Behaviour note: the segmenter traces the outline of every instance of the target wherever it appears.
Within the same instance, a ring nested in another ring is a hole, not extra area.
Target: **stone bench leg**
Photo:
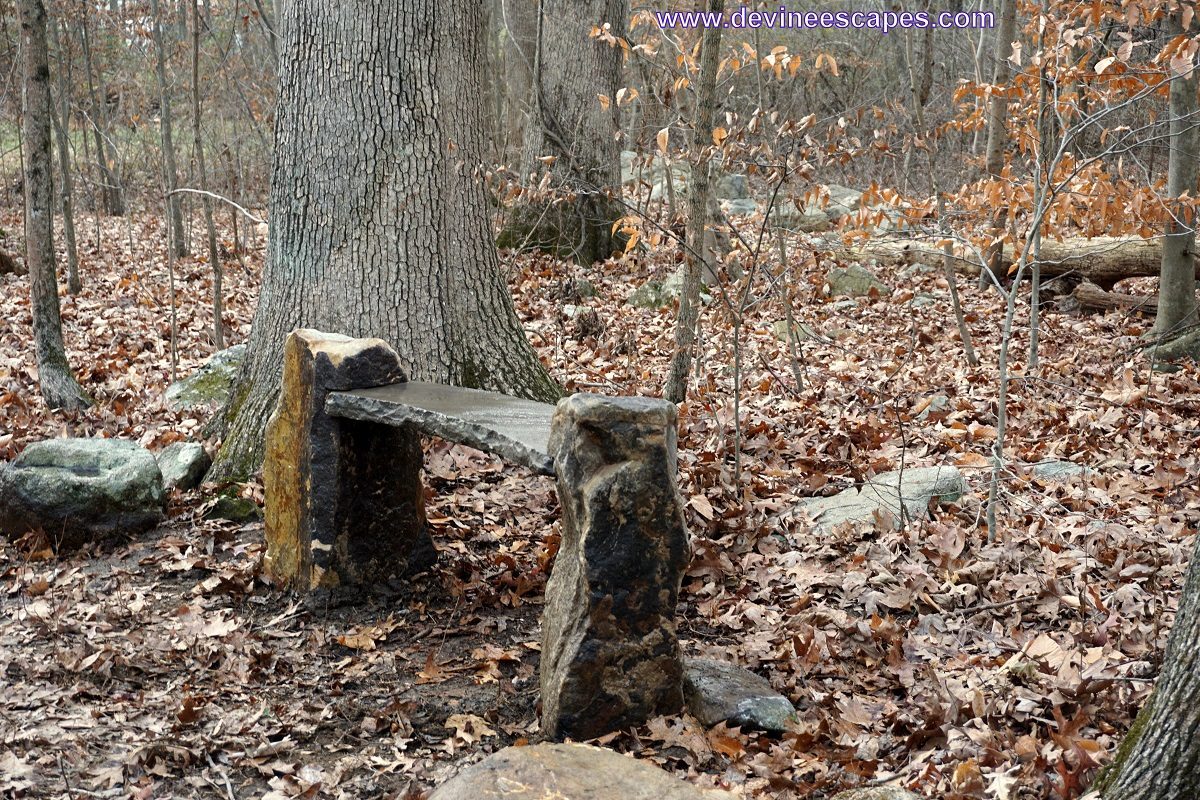
[[[679,712],[683,704],[681,655],[676,633],[675,611],[682,575],[690,555],[676,483],[676,409],[670,402],[634,397],[612,398],[578,394],[560,401],[553,418],[549,449],[555,459],[562,516],[562,542],[546,592],[540,672],[543,730],[549,737],[586,739],[642,723],[655,716]]]
[[[427,530],[420,476],[422,457],[419,435],[406,429],[330,417],[323,411],[328,392],[399,383],[406,379],[396,352],[380,339],[355,339],[303,328],[290,334],[285,345],[283,380],[279,403],[268,424],[264,465],[266,570],[277,581],[300,590],[377,581],[432,564],[435,552]]]

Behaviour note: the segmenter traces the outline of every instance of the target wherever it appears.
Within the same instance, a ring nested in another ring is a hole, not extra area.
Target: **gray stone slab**
[[[491,392],[424,382],[410,382],[367,389],[330,393],[325,404],[326,413],[333,416],[397,426],[408,425],[426,434],[496,454],[546,475],[555,475],[553,459],[548,453],[549,429],[555,406]]]

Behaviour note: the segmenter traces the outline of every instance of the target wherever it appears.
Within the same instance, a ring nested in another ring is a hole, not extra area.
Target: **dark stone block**
[[[676,483],[676,409],[664,400],[574,395],[558,403],[548,444],[555,458],[563,517],[562,544],[547,588],[541,668],[542,728],[550,737],[590,738],[643,722],[655,716],[679,711],[683,704],[681,656],[676,634],[675,609],[689,550]]]

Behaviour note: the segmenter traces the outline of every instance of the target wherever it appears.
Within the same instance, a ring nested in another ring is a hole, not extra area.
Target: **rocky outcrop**
[[[589,738],[641,723],[657,715],[675,713],[682,707],[682,660],[676,634],[675,607],[689,550],[676,483],[676,408],[670,402],[643,398],[611,398],[581,394],[561,400],[554,415],[549,444],[556,463],[563,528],[561,546],[546,591],[541,659],[542,729],[551,737]]]
[[[859,208],[862,194],[856,190],[835,184],[830,184],[824,188],[828,195],[803,203],[779,200],[772,210],[771,218],[774,225],[797,232],[822,232],[830,229],[845,216],[855,212]]]
[[[70,548],[113,535],[139,533],[153,527],[163,518],[164,494],[161,473],[153,455],[133,442],[110,439],[55,439],[31,444],[10,464],[0,466],[0,531],[10,536],[19,536],[31,530],[42,530],[56,548]]]
[[[853,264],[845,268],[834,268],[827,273],[826,282],[829,287],[829,296],[835,296],[862,297],[871,295],[872,289],[880,295],[891,295],[893,288],[884,283],[862,265]]]
[[[185,410],[201,406],[216,405],[223,405],[229,396],[233,382],[244,359],[246,346],[242,343],[218,352],[194,373],[169,385],[165,395],[168,405],[175,410]]]
[[[684,678],[685,699],[688,711],[707,728],[723,722],[738,726],[779,734],[795,727],[795,709],[785,697],[773,689],[768,681],[754,673],[736,665],[714,659],[690,658],[685,661]]]
[[[433,792],[428,800],[547,800],[554,798],[565,800],[734,800],[734,796],[724,791],[699,789],[673,776],[656,766],[600,748],[578,744],[540,744],[535,746],[506,748],[467,768]]]
[[[302,328],[290,334],[285,345],[283,379],[279,403],[268,424],[264,465],[266,570],[278,582],[304,590],[347,583],[368,583],[428,566],[436,556],[427,530],[420,477],[422,454],[417,431],[328,416],[324,405],[330,392],[395,383],[406,379],[396,352],[380,339],[355,339]]]
[[[960,471],[951,465],[909,469],[881,474],[869,481],[860,488],[854,487],[833,496],[801,501],[817,531],[827,531],[843,523],[871,523],[879,512],[888,512],[897,528],[907,522],[927,518],[930,502],[948,502],[958,499],[968,490]]]
[[[166,490],[177,489],[184,491],[192,489],[199,485],[211,464],[211,458],[202,444],[194,442],[175,442],[162,449],[155,457],[162,475],[163,486]]]

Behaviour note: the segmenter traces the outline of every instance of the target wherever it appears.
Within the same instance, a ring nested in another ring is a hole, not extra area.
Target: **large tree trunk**
[[[75,409],[87,407],[91,403],[73,376],[66,356],[62,335],[53,239],[51,136],[51,104],[46,12],[42,0],[20,0],[19,9],[22,39],[24,88],[23,97],[24,180],[26,211],[26,259],[29,275],[34,338],[41,393],[51,408]]]
[[[225,416],[233,420],[211,477],[219,479],[250,474],[261,461],[263,428],[278,391],[283,343],[291,329],[310,327],[359,337],[378,336],[395,346],[411,378],[488,389],[548,401],[560,395],[522,332],[499,268],[479,166],[481,148],[480,95],[481,10],[478,4],[417,0],[403,4],[380,0],[337,5],[323,0],[296,0],[280,7],[280,85],[270,206],[271,234],[259,303],[242,372]]]
[[[554,158],[549,166],[550,186],[562,196],[558,201],[527,200],[513,210],[499,241],[501,246],[538,248],[570,257],[585,265],[609,257],[616,248],[612,227],[623,211],[616,198],[620,185],[617,94],[620,84],[623,49],[590,35],[593,28],[607,24],[612,36],[623,37],[629,12],[628,0],[541,0],[533,59],[532,115],[526,126],[523,178],[544,167],[541,159]],[[606,105],[596,97],[600,93],[609,99]]]
[[[1165,335],[1198,322],[1195,294],[1194,253],[1196,216],[1185,199],[1181,202],[1171,202],[1171,218],[1167,223],[1162,248],[1161,270],[1159,284],[1159,313],[1154,332]],[[1171,75],[1169,100],[1170,134],[1169,142],[1168,193],[1172,199],[1193,197],[1196,193],[1200,158],[1200,135],[1197,131],[1198,89],[1200,79],[1194,69],[1189,75]],[[1179,11],[1172,16],[1172,25],[1177,36],[1185,33]],[[1194,35],[1197,24],[1189,10],[1189,35]]]
[[[1138,716],[1112,763],[1094,787],[1101,790],[1105,800],[1192,800],[1200,796],[1200,660],[1197,656],[1200,651],[1200,544],[1199,540],[1192,556],[1182,597],[1171,632],[1162,671],[1149,700]]]

